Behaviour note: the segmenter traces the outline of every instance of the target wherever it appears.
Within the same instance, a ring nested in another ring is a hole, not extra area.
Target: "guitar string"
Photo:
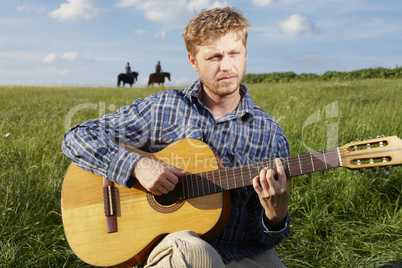
[[[308,155],[301,155],[300,158],[300,162],[299,159],[294,159],[291,157],[282,159],[288,167],[292,164],[302,162],[302,167],[306,168],[307,167],[311,167],[313,162],[314,165],[325,165],[325,163],[324,158],[317,158],[317,156],[323,156],[322,154],[320,155],[312,155],[316,161],[311,162],[311,158],[310,154],[306,154]],[[260,169],[262,167],[269,167],[271,168],[275,166],[275,160],[268,160],[270,161],[266,161],[255,163],[250,163],[242,166],[238,166],[227,169],[239,169],[238,171],[240,172],[240,169],[255,167]],[[336,151],[334,150],[335,151],[327,152],[327,158],[331,159],[332,158],[336,158],[336,160],[338,160],[338,156]],[[305,163],[305,160],[308,160],[309,163]]]
[[[246,185],[244,176],[243,175],[243,169],[249,169],[249,175],[251,170],[254,173],[258,172],[259,170],[266,166],[271,166],[274,164],[274,160],[270,160],[268,161],[240,166],[233,167],[231,168],[225,169],[226,179],[227,183],[218,187],[224,189],[237,188],[236,185],[237,184],[244,186]],[[209,178],[211,173],[213,178],[215,178],[217,174],[219,178],[219,175],[222,169],[188,175],[194,180],[190,180],[190,184],[199,184],[193,179],[212,181],[214,188],[216,187],[216,183],[214,179],[210,180]],[[311,157],[309,153],[300,158],[304,160],[308,158],[310,161]],[[327,153],[335,154],[332,157],[336,157],[335,152],[336,149],[330,149]],[[194,191],[188,195],[196,196],[200,195],[198,190],[196,194]],[[231,169],[233,175],[229,176],[227,171]],[[321,158],[319,164],[324,167],[322,160],[325,158]],[[249,186],[252,178],[246,180]],[[286,160],[288,167],[292,161]],[[312,166],[312,164],[303,164],[303,166],[307,166]],[[329,154],[327,158],[331,157]],[[202,176],[205,173],[206,176]],[[230,186],[234,184],[234,187]],[[211,192],[216,192],[215,190]],[[314,165],[317,166],[317,163]],[[194,185],[192,188],[194,189]],[[209,193],[212,191],[208,191]]]
[[[338,148],[334,148],[316,152],[314,152],[297,156],[297,159],[295,159],[295,155],[285,159],[288,169],[292,169],[291,164],[298,162],[300,166],[300,173],[296,173],[294,176],[325,170],[331,168],[335,168],[340,166],[339,159]],[[246,167],[250,170],[252,169],[254,173],[263,167],[268,166],[274,166],[274,160],[272,160],[263,162],[230,168],[231,170],[232,168],[233,176],[226,176],[227,181],[226,186],[230,189],[229,179],[231,179],[232,184],[236,185],[232,188],[237,188],[236,184],[238,183],[244,186],[245,185],[244,180],[243,171]],[[206,178],[198,173],[202,180],[203,179],[209,180],[209,174],[213,174],[212,175],[214,179],[215,176],[216,171],[210,171],[206,173]],[[345,151],[350,152],[350,150],[345,148],[340,148],[339,151]],[[249,178],[247,185],[250,185],[251,178]],[[335,159],[336,165],[331,165]],[[356,152],[360,151],[364,152],[364,150],[356,150]],[[215,182],[213,178],[214,185],[216,188]],[[221,187],[225,188],[223,184]],[[227,175],[227,169],[225,170]],[[293,174],[295,171],[293,168]]]
[[[257,172],[264,167],[271,167],[275,166],[275,160],[270,160],[257,163],[250,163],[246,165],[220,169],[216,170],[187,175],[188,176],[198,175],[202,180],[207,180],[213,182],[213,187],[216,188],[216,185],[221,185],[219,188],[223,187],[222,183],[215,183],[215,177],[217,177],[221,180],[221,171],[225,169],[227,181],[226,185],[229,186],[229,178],[234,184],[245,185],[244,180],[242,173],[244,169],[249,169],[249,171]],[[300,165],[302,170],[309,170],[308,174],[309,173],[317,171],[321,171],[327,169],[327,164],[324,158],[324,154],[328,159],[335,158],[337,162],[338,160],[337,148],[330,149],[299,155],[298,155],[296,160],[295,158],[297,156],[292,156],[282,159],[287,164],[288,168],[292,168],[291,165],[302,162],[304,162]],[[340,153],[346,152],[351,153],[355,152],[358,153],[364,153],[365,149],[361,150],[350,151],[349,148],[339,148]],[[233,175],[229,176],[227,175],[228,169],[232,169]],[[302,172],[294,176],[296,176],[308,173],[307,172]],[[211,181],[209,178],[209,174],[211,174],[213,178]],[[307,159],[311,163],[304,163]],[[199,176],[205,172],[206,176]],[[187,183],[193,184],[191,179],[189,183],[187,180]],[[252,178],[249,178],[248,181],[250,182]],[[338,162],[335,167],[339,166]],[[204,186],[202,190],[205,191]],[[217,192],[216,190],[211,192]],[[379,148],[377,147],[371,147],[374,148]],[[199,188],[197,191],[200,192]]]

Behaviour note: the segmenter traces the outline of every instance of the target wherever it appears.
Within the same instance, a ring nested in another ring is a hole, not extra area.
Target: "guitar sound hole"
[[[178,191],[174,190],[166,194],[162,194],[161,196],[157,196],[155,195],[154,197],[157,203],[164,206],[169,206],[174,204],[180,200],[180,195],[179,197]]]

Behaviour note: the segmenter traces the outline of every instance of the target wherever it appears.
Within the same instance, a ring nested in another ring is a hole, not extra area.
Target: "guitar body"
[[[205,238],[210,238],[218,234],[225,226],[229,217],[230,209],[230,203],[229,192],[217,193],[178,201],[172,204],[162,205],[137,182],[134,188],[129,189],[116,184],[113,192],[116,202],[115,212],[117,216],[117,231],[108,234],[107,230],[103,192],[103,181],[101,177],[81,169],[72,163],[67,172],[63,183],[61,204],[63,223],[66,237],[71,248],[78,257],[87,263],[98,266],[112,266],[131,267],[142,263],[153,248],[163,237],[169,233],[185,230],[191,230]],[[211,170],[215,170],[221,167],[214,153],[207,145],[200,141],[191,139],[187,139],[176,142],[154,155],[131,149],[147,157],[158,159],[171,165],[186,170],[191,173],[198,173]]]

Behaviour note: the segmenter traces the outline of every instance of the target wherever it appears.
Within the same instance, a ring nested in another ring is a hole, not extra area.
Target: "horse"
[[[125,83],[131,84],[130,85],[131,88],[132,86],[137,79],[138,81],[138,73],[136,72],[132,72],[131,75],[130,75],[123,73],[119,74],[118,76],[117,87],[120,87],[120,82],[123,82],[123,88],[125,85]]]
[[[154,83],[158,83],[158,85],[159,87],[161,83],[163,88],[164,87],[165,77],[167,77],[171,82],[170,77],[170,73],[168,72],[161,72],[160,74],[156,73],[153,73],[149,75],[149,79],[148,86],[153,86]]]

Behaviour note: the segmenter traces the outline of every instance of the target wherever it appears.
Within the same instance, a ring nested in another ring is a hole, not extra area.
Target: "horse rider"
[[[162,73],[162,70],[161,65],[159,60],[158,63],[155,68],[156,74],[161,77],[162,81],[164,77]]]
[[[130,64],[128,61],[127,64],[125,67],[125,72],[127,75],[131,75],[131,69]]]
[[[155,68],[156,69],[156,73],[159,73],[157,74],[161,73],[162,69],[160,63],[160,61],[158,61],[158,63]]]

